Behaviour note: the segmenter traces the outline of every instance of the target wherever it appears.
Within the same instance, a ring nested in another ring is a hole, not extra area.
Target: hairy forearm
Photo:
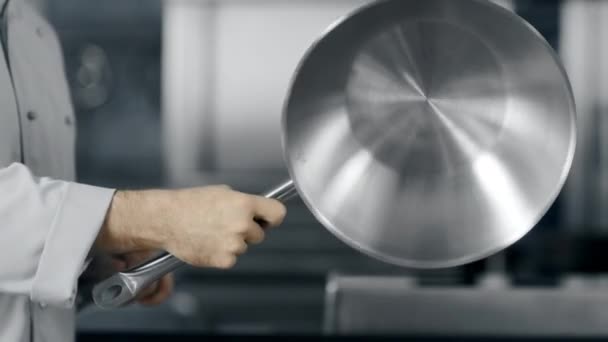
[[[96,240],[96,246],[100,251],[112,254],[117,254],[147,250],[165,250],[186,262],[195,266],[229,268],[236,262],[236,257],[246,251],[248,244],[262,242],[265,232],[257,222],[264,221],[271,227],[280,224],[285,214],[285,207],[277,201],[234,191],[222,185],[202,188],[174,190],[118,191],[114,197],[102,228]]]
[[[163,212],[168,207],[165,200],[168,196],[165,191],[155,190],[147,191],[119,191],[115,194],[96,242],[96,246],[102,250],[112,253],[120,253],[137,250],[156,249],[162,249],[166,240],[167,229],[163,229],[166,224],[163,220]]]

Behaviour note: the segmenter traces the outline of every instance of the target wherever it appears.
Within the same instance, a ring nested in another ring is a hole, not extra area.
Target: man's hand
[[[264,229],[279,225],[283,220],[286,210],[283,204],[277,201],[234,191],[225,186],[213,186],[204,188],[170,191],[157,190],[146,191],[118,192],[115,196],[103,227],[96,242],[98,248],[112,254],[123,254],[135,251],[148,250],[166,250],[185,262],[198,267],[230,268],[234,266],[238,256],[246,252],[248,245],[262,242],[265,234]]]

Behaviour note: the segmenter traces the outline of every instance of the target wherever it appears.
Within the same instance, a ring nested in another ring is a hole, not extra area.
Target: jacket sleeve
[[[43,178],[38,178],[32,175],[28,168],[21,164],[14,164],[7,168],[0,169],[0,292],[18,295],[26,295],[36,302],[59,307],[72,307],[75,301],[78,279],[85,266],[85,261],[104,219],[114,193],[114,190]]]

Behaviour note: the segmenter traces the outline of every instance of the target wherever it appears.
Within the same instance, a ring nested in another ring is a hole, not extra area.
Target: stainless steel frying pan
[[[555,53],[541,35],[517,15],[487,1],[479,0],[389,0],[377,2],[358,10],[332,26],[304,57],[294,77],[283,115],[283,139],[286,164],[293,179],[266,196],[285,200],[295,189],[319,221],[345,243],[369,255],[390,263],[412,268],[435,268],[456,266],[484,258],[509,246],[521,238],[536,224],[556,198],[569,172],[575,149],[576,132],[574,99],[566,74]],[[100,284],[94,289],[94,299],[101,307],[114,307],[126,304],[145,286],[182,264],[172,256],[167,255],[130,272],[120,273]]]

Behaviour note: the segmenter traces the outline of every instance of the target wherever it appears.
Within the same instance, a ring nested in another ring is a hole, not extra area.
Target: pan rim
[[[406,268],[419,269],[441,269],[461,266],[484,259],[508,248],[530,233],[538,224],[555,202],[565,186],[573,164],[577,145],[577,116],[576,103],[571,83],[565,68],[558,54],[538,30],[519,15],[509,10],[487,0],[465,0],[480,6],[486,6],[499,11],[512,19],[515,23],[525,26],[535,37],[537,42],[541,44],[552,59],[560,74],[567,98],[570,121],[570,139],[565,161],[559,179],[553,191],[548,195],[546,204],[531,220],[531,226],[514,235],[497,246],[467,256],[441,261],[419,261],[390,256],[366,246],[349,237],[315,207],[308,195],[299,185],[287,148],[287,117],[294,90],[302,70],[319,45],[327,39],[337,29],[346,24],[355,17],[362,14],[370,9],[387,3],[402,0],[379,0],[359,7],[340,17],[327,27],[308,49],[299,62],[291,79],[287,94],[283,107],[281,121],[281,138],[283,157],[288,172],[301,199],[312,214],[324,227],[345,244],[366,255],[389,264]]]

